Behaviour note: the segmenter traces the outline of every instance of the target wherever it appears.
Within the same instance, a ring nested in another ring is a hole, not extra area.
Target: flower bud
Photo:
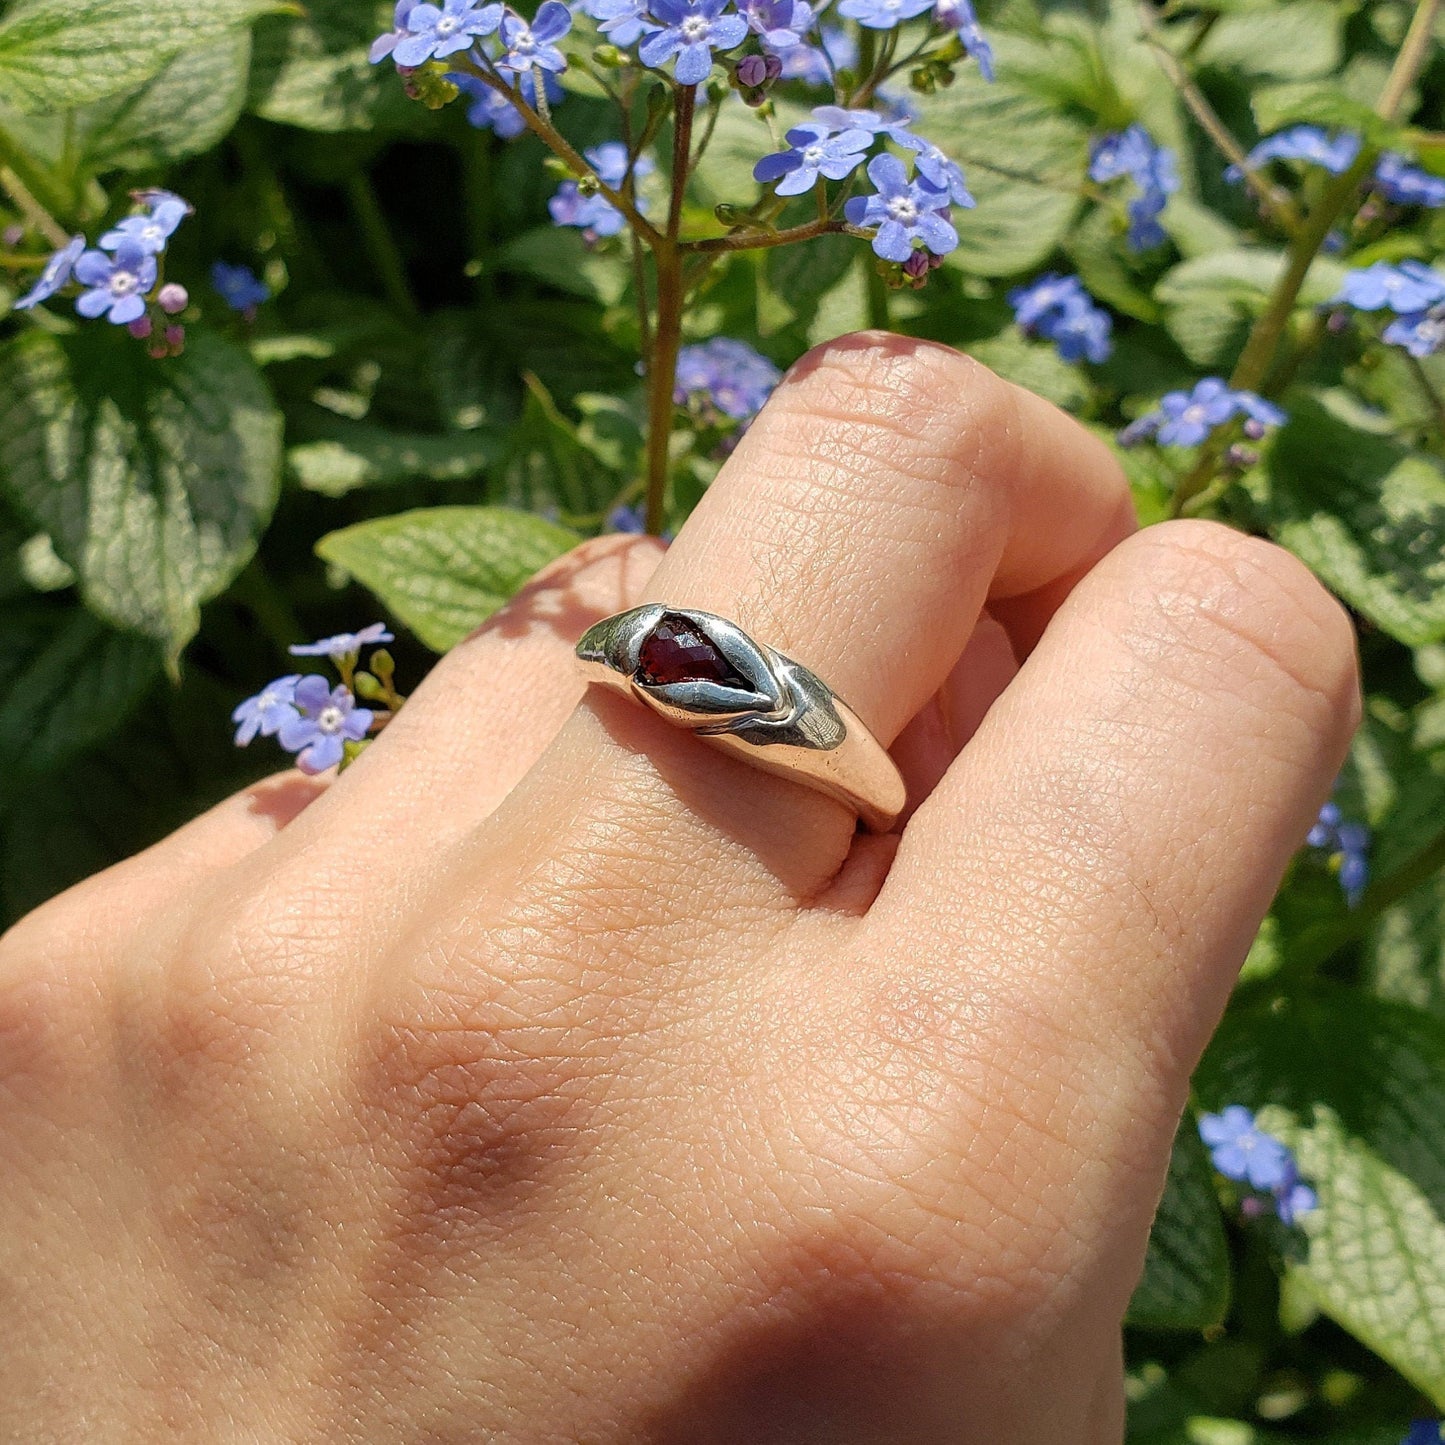
[[[625,54],[614,44],[603,44],[596,47],[592,53],[593,60],[599,67],[607,69],[620,69],[626,61]]]
[[[1236,443],[1229,447],[1225,456],[1225,465],[1232,469],[1242,471],[1254,466],[1259,460],[1259,454],[1257,450]]]
[[[766,61],[762,55],[753,54],[743,57],[737,64],[735,73],[739,85],[752,89],[762,86],[768,79]]]
[[[930,253],[923,250],[914,250],[902,265],[903,273],[915,281],[925,278],[932,269],[930,262]]]
[[[164,333],[164,338],[171,355],[179,355],[184,349],[186,333],[184,325],[171,324],[166,327]]]
[[[165,359],[170,355],[168,347],[162,343],[157,342],[148,347],[148,354],[151,359],[157,361]]]
[[[149,315],[144,315],[129,323],[127,328],[131,336],[139,340],[145,340],[152,334],[153,325]]]
[[[1265,436],[1267,428],[1264,423],[1254,418],[1249,418],[1244,422],[1243,429],[1244,435],[1251,440],[1260,440]]]
[[[910,87],[916,92],[926,95],[932,95],[936,89],[936,79],[931,67],[921,66],[914,68],[910,74]]]
[[[371,672],[385,682],[389,682],[394,675],[395,665],[392,655],[385,648],[379,648],[372,655],[370,661]]]
[[[783,70],[783,64],[781,58],[776,55],[769,53],[764,59],[767,80],[769,83],[774,82],[781,78]]]
[[[353,679],[353,690],[357,696],[370,701],[380,701],[385,699],[385,689],[376,677],[364,671],[356,673]]]
[[[12,224],[0,232],[0,239],[7,248],[14,249],[19,247],[25,238],[25,228],[18,224]]]
[[[172,282],[164,285],[160,290],[156,299],[159,306],[167,315],[179,315],[189,304],[189,296],[185,286]]]

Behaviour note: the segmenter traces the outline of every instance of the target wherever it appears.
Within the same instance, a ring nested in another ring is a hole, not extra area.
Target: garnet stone
[[[751,692],[756,689],[690,619],[675,613],[665,613],[640,645],[636,676],[640,682],[654,686],[694,681],[708,681]]]

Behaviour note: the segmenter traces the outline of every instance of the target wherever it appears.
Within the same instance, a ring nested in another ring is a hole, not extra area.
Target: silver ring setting
[[[906,797],[905,783],[887,752],[846,704],[807,667],[750,637],[732,621],[708,612],[653,603],[611,616],[589,628],[575,648],[585,677],[642,703],[673,725],[768,772],[784,776],[836,798],[854,810],[871,831],[887,831],[902,812]]]

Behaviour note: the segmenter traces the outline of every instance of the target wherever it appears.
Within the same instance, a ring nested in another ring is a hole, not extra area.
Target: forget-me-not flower
[[[934,188],[946,192],[953,204],[968,208],[975,206],[975,201],[967,188],[965,176],[960,166],[946,155],[938,146],[904,129],[895,128],[891,137],[897,144],[916,153],[914,162],[917,173]]]
[[[704,343],[682,348],[677,365],[674,397],[679,406],[692,398],[703,399],[718,411],[735,420],[747,420],[758,412],[782,375],[773,363],[744,343],[733,338],[715,337]]]
[[[1406,260],[1395,265],[1382,261],[1348,273],[1331,304],[1346,304],[1363,311],[1389,309],[1401,315],[1423,311],[1445,300],[1445,279],[1421,261]]]
[[[1247,155],[1246,160],[1250,169],[1257,169],[1271,160],[1296,160],[1318,166],[1333,174],[1343,173],[1355,160],[1360,150],[1361,137],[1353,132],[1343,131],[1333,138],[1320,126],[1299,124],[1273,134],[1259,142]],[[1242,168],[1232,165],[1225,171],[1226,179],[1236,181],[1242,178]]]
[[[782,68],[781,79],[798,80],[815,85],[829,85],[836,70],[856,66],[858,59],[857,45],[850,33],[836,26],[823,26],[818,45],[805,43],[790,48],[781,53]]]
[[[777,181],[776,194],[788,196],[798,195],[812,188],[820,177],[836,181],[846,178],[862,163],[865,154],[874,141],[873,133],[860,129],[848,129],[833,135],[829,126],[821,122],[807,122],[789,130],[785,135],[792,149],[765,156],[755,164],[754,179],[764,183]]]
[[[599,29],[613,44],[629,48],[645,35],[659,28],[649,17],[647,0],[581,0],[581,9],[599,23]]]
[[[1434,354],[1445,342],[1445,306],[1438,305],[1427,310],[1411,313],[1398,317],[1385,328],[1381,338],[1387,343],[1401,347],[1414,357],[1421,359]]]
[[[1369,827],[1361,822],[1345,819],[1338,804],[1331,800],[1324,804],[1306,839],[1307,845],[1326,853],[1332,866],[1336,868],[1340,886],[1348,907],[1355,908],[1362,897],[1369,877],[1368,855],[1371,837]]]
[[[1015,319],[1021,330],[1053,341],[1066,362],[1086,359],[1097,364],[1106,360],[1112,351],[1112,318],[1094,303],[1077,277],[1049,273],[1031,284],[1008,293],[1008,300],[1015,310]]]
[[[1291,1171],[1291,1156],[1287,1146],[1273,1136],[1258,1129],[1253,1112],[1240,1105],[1230,1105],[1219,1114],[1204,1114],[1199,1121],[1199,1134],[1210,1150],[1213,1167],[1226,1177],[1262,1190],[1272,1190],[1289,1180]]]
[[[341,685],[332,688],[325,677],[313,674],[302,678],[295,686],[292,701],[293,717],[283,720],[276,734],[280,745],[288,751],[297,753],[296,765],[303,772],[316,775],[342,762],[346,742],[360,742],[370,730],[374,715],[370,709],[357,707],[349,689]]]
[[[566,59],[555,44],[570,31],[573,21],[571,10],[560,0],[544,0],[531,24],[513,14],[507,14],[501,23],[501,37],[505,53],[495,61],[498,68],[524,73],[536,68],[549,72],[559,72],[566,69]]]
[[[442,7],[429,3],[416,3],[406,15],[404,25],[406,33],[396,40],[390,51],[377,54],[373,47],[373,59],[380,60],[389,52],[399,67],[420,67],[430,59],[441,59],[471,48],[478,38],[494,34],[502,24],[504,10],[502,4],[474,5],[471,0],[444,0]],[[379,46],[388,38],[382,36]]]
[[[128,217],[100,237],[98,244],[104,250],[116,251],[128,241],[149,254],[158,255],[165,250],[170,237],[192,211],[192,207],[179,197],[168,196],[144,214]]]
[[[14,303],[14,310],[28,309],[56,295],[70,280],[81,257],[85,252],[87,243],[84,236],[77,235],[53,254],[47,262],[41,275],[27,294]]]
[[[278,732],[282,724],[298,715],[293,704],[296,685],[300,680],[300,674],[291,674],[268,683],[259,693],[237,705],[231,716],[237,727],[235,742],[237,746],[246,746],[258,735],[269,737]]]
[[[853,197],[845,204],[845,216],[854,226],[878,228],[871,247],[880,258],[901,263],[908,259],[917,240],[933,255],[945,255],[959,245],[958,235],[947,218],[948,194],[920,178],[909,179],[901,161],[890,153],[874,157],[866,171],[876,190],[875,195]]]
[[[80,257],[75,267],[75,279],[87,289],[76,300],[77,313],[89,319],[106,316],[112,324],[127,325],[140,319],[146,312],[146,296],[155,285],[158,273],[156,257],[133,242],[126,241],[112,255],[100,250],[88,250]]]
[[[812,8],[805,0],[740,0],[739,9],[751,31],[759,36],[765,49],[778,53],[797,46],[813,27],[815,18]]]
[[[378,37],[371,46],[368,58],[373,65],[393,54],[397,45],[411,34],[407,21],[420,0],[397,0],[393,18],[393,30]]]
[[[575,179],[563,182],[549,202],[549,210],[555,224],[581,228],[591,238],[618,234],[627,223],[623,213],[599,193],[583,195]],[[627,174],[628,150],[621,142],[606,142],[584,152],[598,179],[613,189],[621,186]],[[633,172],[636,178],[644,178],[656,168],[651,158],[644,155],[638,157]],[[647,208],[643,198],[638,198],[638,208],[645,212]]]
[[[1428,208],[1445,207],[1445,179],[1410,164],[1403,156],[1390,152],[1380,155],[1373,178],[1373,187],[1387,200],[1398,205],[1417,205]]]
[[[292,645],[287,649],[294,656],[324,656],[334,660],[357,656],[364,647],[394,641],[394,636],[381,622],[369,625],[356,633],[342,633],[307,644]]]
[[[981,75],[988,82],[994,81],[993,51],[981,28],[971,0],[936,0],[934,8],[934,21],[941,27],[954,30],[968,55],[978,64]]]
[[[676,56],[674,74],[679,84],[696,85],[705,81],[711,68],[713,50],[727,51],[742,43],[748,32],[748,22],[738,14],[725,12],[729,0],[652,0],[651,9],[653,15],[664,27],[643,42],[638,55],[645,65],[657,67]]]
[[[218,261],[213,264],[211,271],[212,286],[229,308],[244,314],[251,312],[270,299],[272,293],[269,287],[247,266]]]
[[[1095,181],[1102,184],[1128,176],[1140,190],[1127,206],[1129,224],[1127,239],[1132,250],[1143,251],[1162,243],[1167,237],[1157,220],[1167,204],[1168,196],[1179,188],[1173,152],[1156,144],[1146,130],[1136,123],[1121,132],[1101,137],[1092,148],[1089,175]]]
[[[931,7],[933,0],[842,0],[838,12],[867,28],[883,30],[895,28],[902,22],[918,16]]]
[[[1190,392],[1176,391],[1165,394],[1156,410],[1137,419],[1120,434],[1120,444],[1129,445],[1152,435],[1163,445],[1196,446],[1202,444],[1212,432],[1237,416],[1243,416],[1258,429],[1282,425],[1287,418],[1281,409],[1250,391],[1232,390],[1218,376],[1200,379]]]

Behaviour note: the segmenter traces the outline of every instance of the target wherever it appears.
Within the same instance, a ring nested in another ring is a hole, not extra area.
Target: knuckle
[[[1262,665],[1285,682],[1313,715],[1347,720],[1351,731],[1359,714],[1359,682],[1354,630],[1344,609],[1297,558],[1274,544],[1213,522],[1179,520],[1147,529],[1116,548],[1116,558],[1125,564],[1130,606],[1142,612],[1139,629],[1156,634],[1160,626],[1193,657],[1240,658],[1249,666]]]
[[[1012,388],[982,364],[963,353],[938,344],[881,333],[857,333],[819,346],[796,363],[771,399],[743,446],[802,451],[835,467],[844,478],[855,474],[875,489],[877,466],[912,480],[932,482],[953,492],[972,483],[975,478],[1008,473],[1007,461],[1020,444],[1017,401]]]

